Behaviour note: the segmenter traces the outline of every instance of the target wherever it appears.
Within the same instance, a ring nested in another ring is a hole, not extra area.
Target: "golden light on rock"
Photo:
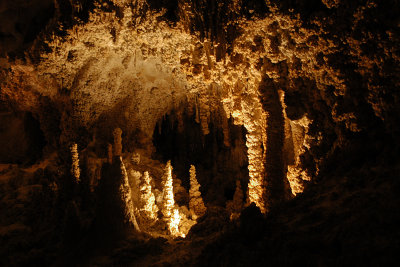
[[[390,256],[397,255],[396,243],[398,195],[398,158],[400,70],[398,16],[400,7],[395,0],[377,1],[318,0],[314,1],[264,0],[34,0],[28,1],[2,0],[0,7],[0,214],[0,266],[60,265],[73,266],[156,266],[315,265],[391,265]],[[313,243],[322,253],[314,253]]]
[[[168,161],[165,167],[165,171],[163,181],[162,203],[162,210],[161,208],[162,213],[167,221],[171,220],[173,216],[174,209],[175,203],[174,199],[173,186],[172,170],[171,161]]]
[[[75,182],[78,183],[80,182],[80,173],[79,162],[79,158],[78,147],[76,143],[73,143],[70,148],[72,160],[71,172],[74,178],[75,178]]]
[[[168,223],[168,225],[169,231],[171,235],[176,237],[177,236],[185,237],[185,234],[181,233],[179,229],[179,225],[181,221],[181,217],[179,213],[178,209],[174,209],[170,220]]]

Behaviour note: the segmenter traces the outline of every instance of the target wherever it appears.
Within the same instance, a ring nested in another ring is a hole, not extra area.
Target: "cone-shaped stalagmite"
[[[168,161],[165,168],[165,171],[163,179],[163,188],[162,203],[162,207],[161,209],[162,213],[167,221],[170,217],[171,218],[175,203],[174,200],[173,187],[172,168],[171,163],[172,162]]]
[[[157,219],[157,214],[158,208],[155,202],[155,197],[151,190],[152,188],[150,182],[151,184],[151,178],[148,172],[146,170],[143,175],[142,180],[140,186],[140,212],[142,216],[146,219],[154,220]]]
[[[172,167],[170,161],[168,161],[165,168],[165,173],[163,179],[163,194],[161,211],[168,226],[169,231],[172,236],[177,236],[181,235],[179,229],[179,225],[181,220],[181,216],[178,209],[175,208],[175,205],[173,189]]]
[[[206,211],[206,208],[203,201],[200,190],[200,185],[197,180],[196,177],[196,172],[195,168],[192,164],[190,170],[190,187],[189,194],[190,198],[189,205],[190,210],[194,217],[200,217],[204,215]]]
[[[134,230],[140,231],[140,230],[135,217],[133,203],[131,195],[131,189],[129,184],[128,175],[124,164],[122,160],[122,157],[119,157],[120,163],[121,172],[122,176],[122,180],[119,188],[119,192],[122,199],[122,203],[124,203],[124,219],[127,224],[132,226],[136,229]]]

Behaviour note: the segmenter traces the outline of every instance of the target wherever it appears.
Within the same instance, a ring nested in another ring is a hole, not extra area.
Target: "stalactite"
[[[70,148],[72,160],[71,173],[72,174],[74,178],[76,183],[79,183],[80,181],[80,173],[79,162],[79,158],[78,147],[76,143],[73,143]]]
[[[196,95],[195,100],[195,119],[196,123],[200,123],[200,108],[199,99]]]
[[[199,101],[199,112],[201,127],[204,135],[206,135],[210,133],[209,129],[209,125],[210,112],[210,108],[208,104],[208,98],[200,98]]]
[[[229,128],[228,119],[226,115],[225,117],[225,112],[222,107],[221,109],[220,107],[220,114],[224,114],[221,116],[223,132],[224,140],[224,144],[226,147],[230,147],[230,141]]]
[[[189,207],[192,214],[192,217],[195,219],[204,215],[207,209],[206,208],[202,199],[200,190],[200,185],[197,180],[196,177],[196,171],[195,167],[191,164],[190,171],[190,184],[189,197],[190,195]]]

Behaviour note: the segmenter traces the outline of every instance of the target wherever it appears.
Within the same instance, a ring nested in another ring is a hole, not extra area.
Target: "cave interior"
[[[399,261],[400,239],[400,178],[400,75],[400,5],[399,1],[289,0],[42,0],[20,1],[3,0],[0,4],[0,266],[196,266],[390,266]]]

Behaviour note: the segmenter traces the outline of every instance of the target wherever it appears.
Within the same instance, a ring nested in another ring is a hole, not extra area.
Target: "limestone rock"
[[[197,218],[203,216],[206,212],[206,208],[202,199],[200,189],[200,185],[197,180],[196,177],[196,171],[195,167],[191,164],[190,171],[190,183],[189,198],[190,196],[189,204],[189,208],[192,214],[192,218]]]

